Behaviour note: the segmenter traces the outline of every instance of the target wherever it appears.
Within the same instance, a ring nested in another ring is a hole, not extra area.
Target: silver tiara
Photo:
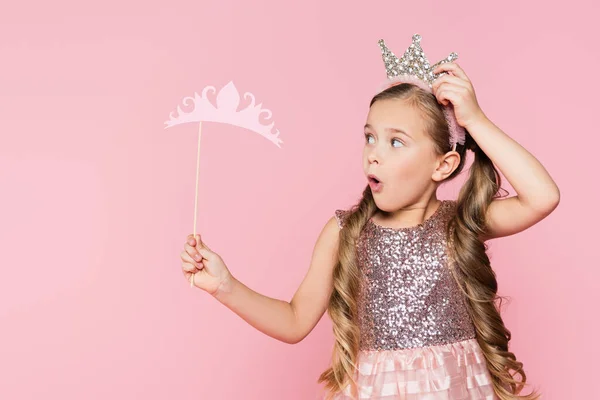
[[[431,66],[420,44],[421,38],[420,34],[414,34],[412,38],[412,43],[407,49],[402,57],[398,58],[392,51],[387,48],[383,39],[378,42],[381,48],[382,56],[386,69],[388,78],[391,79],[399,75],[412,75],[418,78],[425,83],[431,88],[433,81],[446,72],[442,72],[434,75],[433,70],[440,64],[456,60],[458,56],[454,51],[446,58],[432,65]]]
[[[459,56],[453,52],[446,58],[432,65],[429,62],[420,45],[421,37],[418,33],[412,36],[412,43],[404,53],[403,57],[399,58],[389,50],[381,38],[378,42],[381,48],[383,61],[385,65],[388,78],[384,84],[379,87],[378,91],[381,91],[389,87],[398,83],[412,83],[432,93],[432,83],[440,76],[448,73],[444,71],[437,74],[432,73],[439,64],[455,61]],[[466,141],[466,132],[464,128],[458,124],[452,105],[441,106],[449,129],[450,139],[449,141],[453,151],[458,144],[464,145]]]

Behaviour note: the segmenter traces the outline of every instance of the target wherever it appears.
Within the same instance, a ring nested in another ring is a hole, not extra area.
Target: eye
[[[401,147],[399,146],[394,146],[394,142],[399,143],[403,146],[404,146],[404,143],[400,140],[396,138],[395,138],[390,142],[392,142],[392,146],[395,147]]]
[[[368,141],[371,139],[375,140],[371,134],[365,133],[365,139],[367,143],[372,144],[373,142]]]

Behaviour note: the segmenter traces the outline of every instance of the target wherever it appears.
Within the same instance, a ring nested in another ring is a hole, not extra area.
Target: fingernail
[[[200,261],[201,259],[200,255],[196,255],[195,257],[197,261]]]

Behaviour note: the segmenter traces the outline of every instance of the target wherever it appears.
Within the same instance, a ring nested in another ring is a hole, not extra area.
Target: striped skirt
[[[378,351],[360,351],[358,359],[358,374],[355,378],[358,384],[359,399],[446,400],[497,400],[483,353],[475,338],[453,343],[419,348]],[[349,385],[345,390],[336,395],[335,400],[351,399]]]

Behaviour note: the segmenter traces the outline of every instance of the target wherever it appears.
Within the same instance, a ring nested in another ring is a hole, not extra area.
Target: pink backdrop
[[[3,4],[0,16],[0,117],[2,121],[0,151],[1,222],[0,337],[0,399],[314,399],[318,390],[316,380],[329,361],[333,339],[327,315],[304,341],[292,347],[263,335],[199,289],[191,289],[181,274],[179,255],[193,224],[197,127],[189,124],[163,131],[163,123],[183,98],[208,85],[221,87],[232,79],[241,93],[251,91],[269,109],[284,141],[282,150],[252,132],[230,126],[206,123],[203,130],[198,227],[208,245],[221,254],[237,278],[265,295],[289,300],[305,275],[317,234],[336,208],[347,208],[357,200],[365,183],[361,168],[362,130],[371,93],[385,75],[377,40],[383,37],[390,48],[403,52],[416,31],[430,60],[437,61],[453,51],[474,83],[480,104],[489,117],[542,161],[562,190],[561,204],[553,214],[525,233],[492,241],[490,252],[502,294],[511,298],[502,315],[513,334],[512,349],[524,364],[530,383],[543,391],[546,399],[595,398],[596,390],[599,264],[596,253],[599,223],[597,177],[598,36],[597,11],[591,2],[576,1],[558,5],[540,1],[524,3],[389,2],[350,7],[348,2],[288,2],[108,1],[97,3],[58,0]],[[439,198],[455,198],[460,181],[441,189]]]

